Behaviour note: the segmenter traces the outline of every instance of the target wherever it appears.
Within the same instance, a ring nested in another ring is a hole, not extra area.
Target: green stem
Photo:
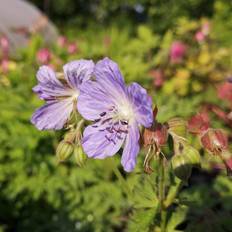
[[[177,177],[176,181],[176,185],[171,187],[164,203],[165,208],[168,208],[175,200],[177,195],[181,189],[183,185],[183,182],[179,179]]]
[[[164,164],[164,159],[161,154],[159,158],[159,166],[160,170],[159,177],[159,192],[160,210],[161,220],[160,224],[161,232],[165,232],[166,230],[166,211],[164,203],[165,197],[165,178],[164,173],[165,175]]]
[[[125,179],[122,175],[118,168],[117,164],[115,164],[115,162],[111,159],[109,159],[109,164],[110,164],[115,175],[118,179],[122,187],[122,188],[126,194],[128,198],[129,197],[133,196],[132,195],[132,192],[128,185],[128,184]]]

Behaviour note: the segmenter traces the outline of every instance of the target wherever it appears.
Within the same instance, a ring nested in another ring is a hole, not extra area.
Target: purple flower
[[[56,74],[50,67],[46,66],[42,66],[37,73],[38,85],[33,88],[33,91],[38,94],[41,99],[46,101],[46,104],[40,108],[36,110],[31,119],[31,122],[40,130],[53,129],[57,130],[62,129],[69,118],[72,111],[76,108],[76,104],[79,93],[80,86],[88,80],[89,80],[92,75],[94,67],[94,63],[89,60],[81,60],[77,61],[73,61],[63,66],[65,82],[58,80]]]
[[[96,63],[94,70],[95,80],[85,82],[81,87],[81,92],[78,101],[78,112],[86,119],[95,122],[84,130],[82,143],[85,153],[90,157],[101,159],[112,156],[117,153],[120,148],[124,145],[124,148],[121,161],[125,171],[129,172],[133,170],[136,164],[136,158],[139,152],[139,139],[140,135],[138,126],[151,127],[153,119],[152,108],[152,100],[147,94],[146,90],[136,83],[126,86],[124,80],[116,63],[107,58],[106,58]]]

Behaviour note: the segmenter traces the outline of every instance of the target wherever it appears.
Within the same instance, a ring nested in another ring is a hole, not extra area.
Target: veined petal
[[[59,101],[52,101],[46,104],[40,108],[36,110],[31,119],[31,122],[40,130],[48,130],[53,129],[57,130],[62,129],[64,125],[67,121],[68,120],[73,109],[73,101],[71,98],[67,98],[67,99]]]
[[[81,85],[81,93],[78,98],[78,102],[77,105],[79,113],[86,119],[89,120],[93,120],[91,121],[98,119],[100,114],[103,112],[107,112],[114,103],[115,99],[110,97],[108,94],[97,81],[87,81]]]
[[[100,159],[104,159],[104,158],[112,156],[118,152],[124,141],[125,136],[121,138],[118,137],[116,133],[109,134],[106,130],[103,131],[98,128],[94,128],[92,124],[85,129],[83,136],[82,144],[84,152],[86,153],[88,157]]]
[[[33,91],[37,93],[41,99],[47,100],[47,98],[63,96],[69,96],[70,94],[70,88],[63,85],[57,78],[55,73],[50,67],[46,66],[41,66],[43,67],[40,67],[37,73],[37,78],[39,83],[35,88],[34,86]]]
[[[84,82],[90,79],[93,74],[94,66],[94,64],[92,60],[86,60],[82,59],[80,60],[72,61],[63,66],[65,77],[70,86],[75,89],[79,89],[80,85]]]
[[[140,147],[139,146],[139,129],[137,124],[135,123],[129,127],[129,134],[127,135],[121,160],[121,163],[124,168],[125,171],[127,172],[131,172],[134,168],[137,162],[137,159],[136,159],[139,152]]]
[[[118,98],[125,98],[126,94],[126,90],[124,80],[122,75],[117,64],[108,58],[104,58],[104,59],[99,61],[95,66],[94,70],[94,74],[96,78],[97,82],[99,82],[102,87],[102,89],[108,93],[108,96],[110,96]]]
[[[137,122],[145,127],[150,127],[152,124],[153,120],[152,101],[151,97],[147,94],[147,91],[138,84],[137,83],[133,83],[127,87],[127,91],[131,102],[132,102],[135,113],[136,120]]]

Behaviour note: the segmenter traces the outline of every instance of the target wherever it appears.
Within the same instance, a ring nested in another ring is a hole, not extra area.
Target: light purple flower
[[[31,122],[40,130],[53,129],[57,130],[63,128],[65,124],[68,120],[72,111],[76,108],[76,103],[80,92],[79,90],[81,85],[91,78],[94,67],[94,63],[89,60],[79,60],[77,61],[73,61],[63,66],[64,73],[65,83],[61,82],[57,77],[55,72],[50,67],[46,66],[42,66],[37,73],[38,85],[33,88],[33,91],[38,94],[41,99],[46,101],[46,104],[40,108],[36,110],[31,119]]]
[[[136,158],[140,150],[139,141],[140,134],[139,131],[139,126],[150,127],[153,121],[152,108],[152,100],[147,94],[146,90],[136,83],[126,86],[121,73],[116,63],[107,58],[106,58],[95,64],[94,73],[95,80],[85,82],[81,87],[81,92],[78,101],[78,111],[85,119],[93,121],[95,122],[91,125],[90,125],[84,130],[82,143],[85,153],[90,157],[101,159],[112,156],[118,152],[120,148],[124,145],[124,148],[121,161],[125,171],[129,172],[133,170],[136,164]]]

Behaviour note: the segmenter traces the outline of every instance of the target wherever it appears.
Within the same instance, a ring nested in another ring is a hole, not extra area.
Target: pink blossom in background
[[[0,39],[0,49],[2,53],[4,58],[7,58],[8,57],[9,49],[9,41],[7,37],[5,36],[1,36]]]
[[[163,86],[165,79],[164,73],[163,70],[159,69],[154,69],[149,72],[149,77],[150,75],[153,79],[153,86],[157,88],[159,88]]]
[[[36,56],[36,58],[39,64],[48,64],[50,62],[51,58],[51,51],[50,53],[49,49],[45,48],[41,48],[43,49],[38,50]]]
[[[78,48],[76,43],[74,42],[70,43],[69,42],[67,49],[67,50],[69,54],[73,54],[77,52]]]
[[[1,69],[3,73],[7,73],[9,69],[9,61],[7,59],[3,59],[0,64]]]
[[[187,49],[187,47],[183,42],[179,41],[176,41],[172,43],[170,51],[170,58],[172,63],[178,63],[182,61],[186,53]]]
[[[202,32],[204,35],[208,35],[210,31],[210,26],[209,22],[205,22],[202,26]]]
[[[59,36],[59,37],[57,41],[58,46],[59,46],[63,48],[66,46],[68,41],[66,37],[64,36]]]
[[[201,42],[203,42],[205,39],[205,34],[201,31],[197,31],[195,35],[195,37],[196,41]]]
[[[226,100],[230,102],[231,104],[232,100],[232,83],[228,82],[227,82],[223,84],[218,87],[217,91],[218,93],[218,97],[224,100]]]

